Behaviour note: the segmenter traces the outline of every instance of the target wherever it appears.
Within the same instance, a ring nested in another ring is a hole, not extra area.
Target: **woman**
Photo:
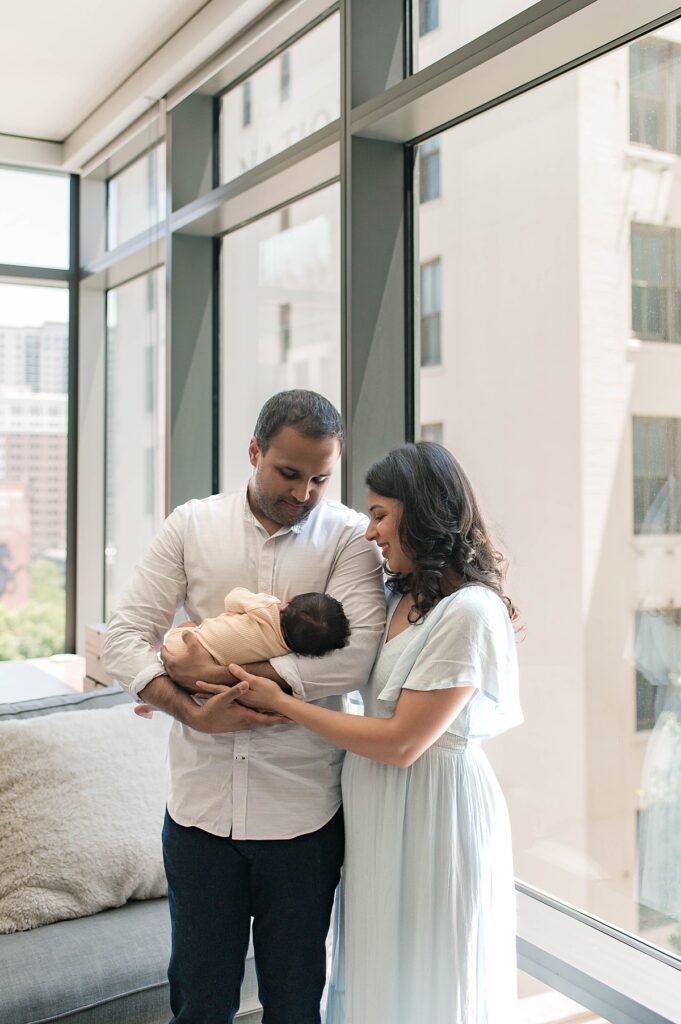
[[[498,784],[477,741],[497,734],[520,722],[514,630],[515,609],[502,590],[503,562],[491,543],[469,481],[452,455],[438,444],[423,442],[398,447],[370,468],[368,475],[370,524],[366,536],[379,544],[386,562],[389,596],[386,632],[365,694],[365,718],[307,704],[283,693],[275,683],[229,667],[250,685],[246,703],[289,717],[348,751],[342,777],[346,835],[346,856],[326,1024],[510,1024],[515,1002],[515,903],[508,815]]]

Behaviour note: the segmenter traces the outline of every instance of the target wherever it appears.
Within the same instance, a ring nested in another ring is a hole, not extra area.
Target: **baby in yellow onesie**
[[[347,645],[350,627],[341,604],[329,595],[315,592],[298,595],[285,604],[272,595],[253,593],[243,588],[234,588],[224,599],[224,612],[197,625],[185,625],[172,629],[166,634],[164,645],[171,654],[181,654],[185,648],[183,634],[189,630],[220,665],[241,664],[267,660],[290,653],[309,656],[320,656]],[[153,710],[150,705],[140,704],[134,708],[136,714],[149,718]]]

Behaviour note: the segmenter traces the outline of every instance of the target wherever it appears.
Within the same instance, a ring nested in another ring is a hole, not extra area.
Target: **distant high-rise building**
[[[20,482],[25,487],[31,518],[31,548],[33,556],[46,551],[57,552],[65,558],[66,526],[67,395],[3,389],[0,404],[0,482]],[[0,530],[0,543],[4,536]]]

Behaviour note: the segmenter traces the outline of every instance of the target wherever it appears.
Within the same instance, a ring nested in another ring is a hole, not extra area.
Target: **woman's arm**
[[[403,690],[392,718],[384,719],[365,717],[334,711],[301,701],[282,692],[280,688],[267,679],[253,675],[236,665],[229,665],[232,674],[249,683],[249,690],[239,696],[240,702],[259,709],[271,711],[307,728],[340,747],[365,757],[402,768],[409,767],[440,737],[458,716],[474,692],[474,687],[451,687],[439,690],[421,691]],[[197,688],[213,694],[220,688],[210,684],[197,683]]]

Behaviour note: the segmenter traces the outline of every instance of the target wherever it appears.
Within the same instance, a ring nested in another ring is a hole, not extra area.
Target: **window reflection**
[[[166,153],[165,142],[153,148],[107,182],[107,249],[113,249],[164,220],[166,197]]]
[[[223,349],[221,358],[222,392],[221,490],[240,488],[250,471],[247,453],[256,411],[269,396],[279,390],[298,386],[318,391],[340,406],[340,227],[339,186],[334,184],[226,236],[223,242],[221,272]],[[338,472],[332,479],[331,489],[336,497],[340,497],[340,480]]]
[[[442,189],[438,201],[417,203],[420,289],[418,312],[422,367],[419,371],[421,436],[433,436],[436,423],[496,518],[496,533],[512,562],[508,590],[518,604],[528,631],[520,645],[526,722],[522,731],[497,740],[489,751],[512,812],[517,876],[531,884],[673,951],[681,951],[681,884],[677,884],[681,829],[681,447],[681,216],[677,200],[681,179],[675,132],[677,48],[681,48],[681,25],[677,22],[640,42],[612,53],[438,136]],[[429,151],[420,147],[421,190]]]
[[[164,516],[165,392],[165,312],[162,267],[107,292],[106,429],[105,586],[105,613],[108,617],[120,598],[131,577],[135,566],[145,552]]]
[[[412,0],[412,20],[415,27],[413,56],[414,70],[418,70],[429,65],[524,10],[531,5],[528,0],[485,0],[484,4],[476,0],[458,0],[457,4],[443,0]]]
[[[292,44],[281,54],[264,65],[243,82],[226,92],[220,101],[220,180],[228,182],[335,120],[340,114],[340,26],[338,14],[333,14]]]

